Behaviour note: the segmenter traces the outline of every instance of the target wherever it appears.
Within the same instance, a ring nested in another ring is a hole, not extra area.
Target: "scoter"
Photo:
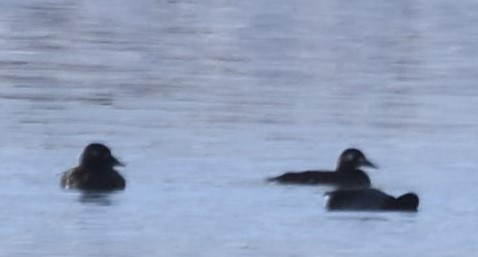
[[[80,159],[79,165],[63,173],[61,180],[61,186],[66,189],[74,189],[90,191],[104,191],[123,190],[126,185],[126,181],[120,173],[113,168],[116,166],[125,166],[117,158],[112,155],[110,149],[102,143],[91,143],[85,147]]]
[[[320,171],[314,170],[299,172],[288,172],[282,175],[268,179],[267,180],[284,184],[323,185],[329,185],[336,186],[343,189],[348,188],[366,188],[371,186],[371,182],[367,174],[358,168],[363,167],[377,168],[377,166],[367,159],[360,149],[350,148],[343,151],[339,157],[337,166],[335,171]]]
[[[326,193],[327,198],[326,207],[329,210],[356,211],[407,211],[414,212],[418,210],[419,200],[418,196],[414,193],[407,193],[398,197],[394,197],[383,192],[377,189],[367,188],[369,189],[342,190],[338,190]]]

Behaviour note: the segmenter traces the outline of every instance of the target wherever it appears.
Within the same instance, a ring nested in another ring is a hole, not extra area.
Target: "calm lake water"
[[[471,256],[478,252],[478,190],[477,137],[478,82],[478,3],[474,1],[394,1],[270,0],[248,1],[214,0],[197,1],[157,0],[119,1],[65,0],[9,0],[0,2],[0,171],[0,256],[91,256],[240,257],[274,256],[278,257]],[[350,146],[360,147],[381,169],[368,171],[375,186],[393,195],[412,191],[419,194],[421,200],[419,213],[326,212],[323,207],[325,187],[283,186],[265,183],[264,179],[284,171],[334,167],[340,151]],[[127,166],[121,170],[129,182],[126,191],[116,194],[93,196],[60,190],[59,173],[77,164],[83,146],[94,141],[106,143]]]

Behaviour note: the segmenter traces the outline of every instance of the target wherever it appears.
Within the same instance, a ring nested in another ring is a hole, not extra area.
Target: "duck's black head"
[[[377,168],[377,166],[367,159],[363,153],[359,150],[354,148],[350,148],[343,151],[338,161],[338,166],[339,170],[341,170],[356,169],[360,167],[364,167]]]
[[[98,143],[91,143],[85,147],[80,159],[80,166],[85,168],[92,169],[102,169],[111,168],[115,166],[123,166],[125,165],[115,158],[111,153],[110,149],[106,146],[102,144]]]
[[[419,203],[419,199],[417,195],[413,193],[407,193],[397,198],[394,205],[394,209],[408,211],[416,211],[418,207]]]

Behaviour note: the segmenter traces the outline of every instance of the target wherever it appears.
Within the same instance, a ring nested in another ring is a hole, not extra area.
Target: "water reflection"
[[[331,211],[330,214],[334,215],[326,217],[331,220],[345,220],[365,222],[392,222],[398,220],[405,222],[414,222],[419,214],[419,212],[400,212],[392,213],[394,212],[371,211],[347,212],[335,211]]]
[[[113,198],[116,193],[117,195],[117,192],[92,191],[88,192],[81,192],[78,199],[80,203],[89,204],[93,204],[101,206],[111,206],[115,204],[115,200]]]

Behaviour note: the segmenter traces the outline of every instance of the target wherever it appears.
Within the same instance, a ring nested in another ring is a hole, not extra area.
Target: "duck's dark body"
[[[284,184],[295,184],[314,185],[318,184],[336,186],[343,188],[353,188],[370,187],[371,183],[370,179],[366,173],[362,171],[357,169],[346,171],[343,172],[339,171],[334,172],[332,171],[315,171],[293,172],[289,172],[274,178],[269,179],[269,181],[275,181]]]
[[[336,186],[342,188],[364,188],[372,186],[370,180],[367,174],[358,168],[364,166],[375,168],[377,167],[370,162],[360,150],[351,148],[352,149],[346,149],[341,155],[338,161],[337,169],[334,171],[314,171],[292,172],[288,172],[282,175],[268,179],[268,181],[272,181],[285,184],[299,184],[310,185],[319,184]]]
[[[329,198],[326,204],[326,208],[330,210],[369,211],[417,211],[419,200],[418,196],[413,193],[408,193],[396,198],[376,189],[358,189],[356,190],[339,190],[327,193]]]
[[[101,191],[105,190],[109,191],[114,190],[121,190],[125,188],[126,184],[124,179],[117,171],[112,169],[108,170],[103,170],[99,171],[89,170],[79,167],[76,167],[64,173],[61,179],[61,184],[63,188],[70,189],[76,189],[94,191]]]
[[[109,148],[101,144],[95,144],[91,144],[86,147],[81,157],[79,166],[71,169],[64,173],[61,178],[61,187],[68,189],[75,189],[93,191],[102,191],[121,190],[125,188],[126,184],[125,180],[114,168],[114,166],[123,165],[115,157],[111,155]]]

